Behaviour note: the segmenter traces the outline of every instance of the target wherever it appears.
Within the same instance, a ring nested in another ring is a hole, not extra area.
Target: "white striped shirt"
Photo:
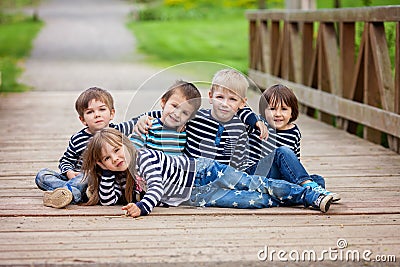
[[[81,156],[87,146],[89,140],[92,136],[92,134],[88,133],[86,127],[75,134],[71,137],[68,145],[67,149],[62,156],[59,161],[59,168],[61,173],[64,174],[69,170],[80,171],[82,164]],[[133,129],[136,122],[136,118],[128,121],[117,124],[110,123],[108,127],[114,128],[118,130],[124,134],[128,136],[133,132]]]
[[[296,123],[291,129],[285,130],[276,130],[269,126],[265,120],[262,121],[268,126],[269,134],[267,140],[260,140],[259,135],[260,135],[259,131],[254,129],[255,128],[248,127],[249,145],[250,151],[249,156],[250,162],[253,164],[258,162],[262,158],[269,154],[278,147],[284,146],[288,147],[295,153],[300,161],[300,149],[301,133]]]
[[[176,206],[189,198],[194,181],[195,169],[195,161],[184,155],[178,156],[170,156],[158,151],[143,148],[138,150],[137,163],[137,167],[138,175],[145,180],[147,189],[143,198],[135,204],[141,209],[141,215],[146,215],[150,213],[156,205],[161,202],[172,206]],[[126,185],[122,183],[118,184],[118,179],[115,178],[115,175],[110,176],[108,171],[104,172],[99,184],[99,191],[100,203],[103,205],[113,205],[117,203],[122,195]]]
[[[233,167],[239,170],[243,170],[247,168],[246,164],[248,157],[248,146],[247,141],[248,137],[245,125],[239,117],[235,115],[231,120],[225,123],[222,123],[214,119],[211,115],[211,110],[202,109],[198,111],[195,117],[187,123],[186,127],[187,137],[187,141],[185,150],[185,154],[192,158],[203,157],[214,159],[219,162]]]
[[[248,106],[239,110],[235,116],[228,122],[222,123],[214,119],[211,115],[211,109],[201,109],[197,111],[196,115],[193,119],[189,120],[186,126],[187,141],[184,153],[188,156],[193,158],[202,157],[210,158],[224,164],[229,165],[239,170],[244,170],[251,165],[248,159],[249,150],[248,147],[248,137],[246,124],[254,128],[259,118]],[[162,111],[151,111],[146,114],[153,117],[161,117]]]

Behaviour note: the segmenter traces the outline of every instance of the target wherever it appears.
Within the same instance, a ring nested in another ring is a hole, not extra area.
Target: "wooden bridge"
[[[34,176],[41,167],[57,168],[57,161],[65,148],[71,133],[82,128],[72,107],[78,92],[51,92],[35,91],[19,94],[2,95],[0,99],[0,197],[0,265],[86,265],[111,266],[144,264],[148,266],[264,266],[268,265],[285,266],[290,262],[306,266],[335,266],[339,265],[362,266],[397,266],[400,259],[400,155],[395,152],[399,136],[398,98],[399,9],[394,8],[397,15],[382,15],[378,18],[392,20],[396,17],[396,78],[390,87],[380,86],[380,77],[370,78],[377,81],[381,104],[385,102],[388,107],[396,106],[398,110],[380,109],[358,100],[359,88],[370,87],[369,65],[376,64],[367,59],[381,59],[370,54],[384,49],[363,48],[365,55],[357,59],[352,73],[359,73],[363,78],[353,79],[351,95],[338,89],[342,78],[332,81],[332,65],[345,60],[342,55],[335,58],[328,47],[334,44],[331,34],[341,13],[348,18],[340,23],[352,28],[350,18],[357,22],[364,13],[364,19],[385,9],[368,9],[368,15],[357,9],[358,17],[349,17],[351,12],[324,11],[327,22],[320,22],[317,45],[311,49],[302,60],[312,57],[314,64],[288,60],[305,52],[292,43],[288,46],[286,40],[309,36],[303,32],[290,36],[292,29],[308,29],[310,36],[314,32],[306,25],[321,18],[321,13],[278,13],[260,12],[248,13],[251,27],[251,64],[250,75],[261,87],[277,81],[286,83],[295,90],[309,114],[317,112],[318,121],[302,114],[297,122],[303,132],[302,161],[310,173],[317,173],[325,177],[329,189],[342,195],[342,200],[325,214],[298,206],[255,210],[180,207],[176,208],[158,208],[149,216],[133,219],[122,216],[121,207],[86,207],[71,205],[64,209],[55,209],[42,206],[42,192],[35,187]],[[386,132],[391,149],[358,137],[341,129],[351,129],[354,123],[362,123],[367,136],[376,130]],[[133,91],[111,91],[115,98],[117,111],[127,110]],[[374,38],[382,38],[381,21],[365,22],[369,47]],[[150,92],[134,99],[137,112],[147,110],[148,99],[155,99],[160,95]],[[393,104],[384,101],[394,99],[379,91],[388,87],[396,97]],[[260,38],[269,42],[271,47],[288,51],[271,53]],[[298,79],[313,76],[311,84],[301,85]],[[333,117],[340,128],[321,122]],[[121,121],[125,115],[117,112],[116,121]],[[368,91],[363,91],[361,99],[367,99]],[[271,33],[279,34],[272,38],[265,35]],[[385,127],[386,118],[393,123]],[[380,118],[378,123],[370,118]]]

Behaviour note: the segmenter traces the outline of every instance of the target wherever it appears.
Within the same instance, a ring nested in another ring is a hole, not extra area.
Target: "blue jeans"
[[[83,201],[83,197],[86,196],[87,182],[83,180],[83,175],[82,173],[73,178],[69,180],[66,176],[57,172],[46,168],[47,169],[41,169],[36,176],[35,181],[36,185],[41,189],[45,191],[52,191],[58,188],[67,188],[72,192],[73,196],[72,204],[79,203]]]
[[[311,180],[315,182],[319,185],[325,188],[325,181],[323,177],[315,174],[309,175],[295,154],[289,147],[282,146],[275,149],[274,152],[261,159],[258,163],[252,166],[245,170],[247,174],[252,174],[261,176],[265,176],[269,178],[285,180],[286,181],[300,185],[303,182],[307,180]]]
[[[255,175],[250,175],[244,172],[239,171],[230,166],[225,165],[211,159],[203,158],[196,158],[196,175],[190,199],[185,204],[193,206],[198,206],[236,208],[266,208],[279,206],[304,205],[305,207],[312,206],[319,209],[319,207],[315,202],[320,194],[310,189],[282,180],[278,180]]]

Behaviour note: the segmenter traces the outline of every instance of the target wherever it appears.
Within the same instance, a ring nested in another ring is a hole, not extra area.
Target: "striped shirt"
[[[141,200],[135,204],[141,209],[141,215],[146,215],[150,213],[156,205],[161,202],[173,206],[177,206],[190,197],[191,190],[193,185],[195,173],[195,161],[184,155],[178,156],[170,156],[158,151],[143,148],[138,150],[137,163],[137,167],[138,175],[145,180],[147,187],[147,191]],[[122,182],[118,183],[113,174],[110,176],[107,171],[104,171],[99,184],[99,196],[101,205],[113,205],[119,202],[126,184]]]
[[[72,137],[71,136],[67,149],[62,156],[59,161],[59,168],[61,173],[64,174],[69,170],[80,171],[82,165],[82,161],[81,156],[87,146],[89,140],[93,135],[87,131],[87,127],[74,134]],[[133,129],[136,122],[136,118],[128,121],[117,124],[110,123],[108,127],[114,128],[120,131],[124,134],[128,136],[133,132]]]
[[[135,146],[135,147],[139,149],[143,147],[156,150],[161,151],[168,155],[181,155],[184,150],[186,142],[186,132],[178,132],[173,129],[169,129],[164,126],[160,119],[157,118],[152,120],[152,125],[149,130],[147,134],[138,135],[134,132],[130,137],[130,139]]]
[[[259,138],[260,132],[250,127],[248,128],[249,144],[249,150],[250,148],[249,156],[250,162],[253,164],[258,162],[262,158],[269,154],[278,147],[284,146],[288,147],[295,153],[300,161],[300,147],[301,133],[296,123],[291,129],[285,130],[276,130],[269,126],[265,120],[262,121],[268,126],[269,134],[267,140],[262,140]]]
[[[184,153],[188,156],[193,158],[202,157],[210,158],[224,164],[229,165],[239,170],[244,170],[251,165],[248,159],[248,137],[245,124],[254,128],[259,118],[250,108],[246,107],[244,109],[240,109],[237,114],[228,122],[222,123],[214,119],[211,115],[211,109],[201,109],[197,111],[196,115],[193,119],[189,120],[186,126],[187,141]],[[146,114],[153,117],[161,117],[162,111],[151,111]]]
[[[202,157],[210,158],[224,164],[229,165],[239,170],[243,170],[248,167],[246,164],[248,156],[247,134],[246,127],[239,117],[235,115],[231,120],[225,123],[222,123],[214,119],[211,115],[211,110],[202,109],[198,111],[195,117],[186,124],[187,140],[185,151],[186,155],[193,158]]]

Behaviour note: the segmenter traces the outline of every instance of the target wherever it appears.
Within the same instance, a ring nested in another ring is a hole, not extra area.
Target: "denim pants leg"
[[[276,148],[273,153],[268,155],[259,161],[256,169],[254,173],[256,175],[265,176],[269,178],[278,179],[282,179],[291,183],[298,184],[298,185],[307,180],[312,180],[321,185],[325,186],[324,178],[318,175],[314,175],[310,176],[296,156],[292,150],[288,147],[282,146],[283,147]]]
[[[317,174],[310,174],[310,177],[312,181],[313,181],[323,188],[326,188],[325,181],[325,179],[321,176]]]
[[[314,201],[318,198],[319,194],[308,188],[304,188],[298,185],[282,180],[277,180],[255,175],[248,175],[247,173],[241,172],[229,166],[221,164],[213,160],[201,158],[196,159],[196,167],[197,171],[189,205],[200,206],[207,206],[247,208],[264,208],[282,205],[297,205],[301,204],[305,206],[313,205]]]
[[[82,202],[82,196],[86,193],[87,183],[83,181],[83,174],[80,174],[73,178],[69,180],[66,176],[55,171],[48,169],[42,169],[37,173],[35,180],[36,185],[41,189],[45,191],[52,191],[58,188],[66,188],[70,190],[73,194],[73,198],[72,203],[74,204]]]

